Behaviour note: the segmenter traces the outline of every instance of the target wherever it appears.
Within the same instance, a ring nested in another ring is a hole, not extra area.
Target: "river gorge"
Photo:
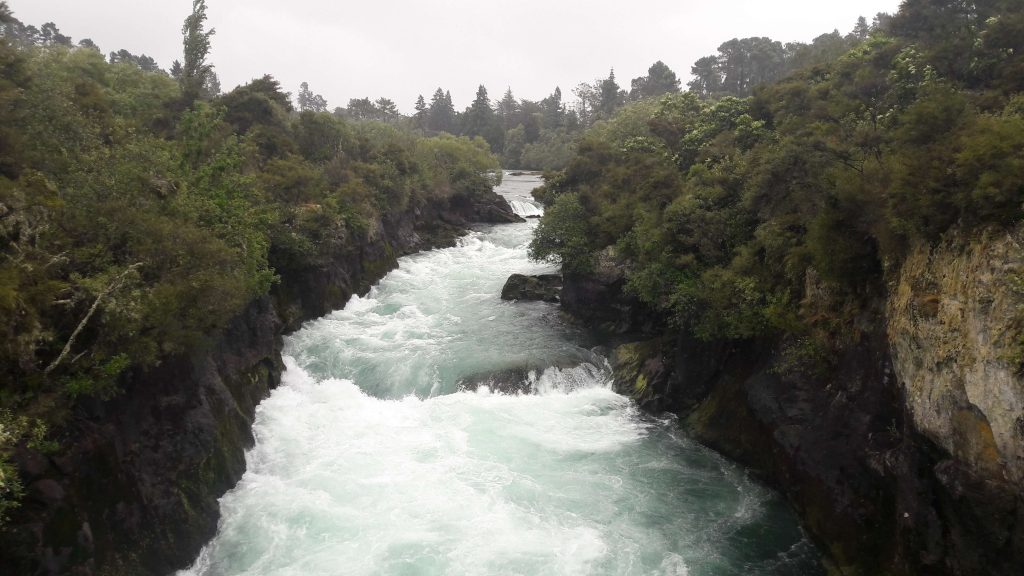
[[[184,576],[339,574],[537,574],[810,575],[822,573],[818,553],[803,535],[793,512],[779,495],[756,482],[747,471],[688,438],[672,417],[659,418],[642,413],[631,400],[612,391],[612,374],[601,348],[562,316],[556,303],[501,301],[498,296],[508,275],[552,272],[551,265],[529,261],[526,249],[537,221],[476,227],[455,246],[408,256],[364,297],[354,297],[343,309],[308,323],[285,339],[285,370],[281,384],[258,408],[254,427],[255,445],[246,455],[247,470],[238,485],[222,498],[219,531]],[[541,180],[531,175],[507,175],[498,190],[522,216],[534,216],[541,211],[528,194]]]

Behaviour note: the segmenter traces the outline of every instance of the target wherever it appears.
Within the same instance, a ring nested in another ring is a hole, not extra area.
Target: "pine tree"
[[[433,95],[428,111],[428,128],[433,131],[455,133],[455,116],[451,98],[450,92],[446,93],[443,89],[438,88]]]
[[[415,112],[413,116],[414,126],[422,130],[427,128],[427,106],[424,97],[420,93],[414,106]]]
[[[600,98],[598,108],[599,113],[605,118],[611,117],[617,109],[621,106],[622,102],[621,90],[615,79],[614,69],[611,69],[609,77],[604,80],[600,83]]]
[[[506,91],[502,99],[498,105],[498,115],[502,123],[503,130],[507,131],[512,129],[519,124],[518,118],[519,104],[509,87]]]

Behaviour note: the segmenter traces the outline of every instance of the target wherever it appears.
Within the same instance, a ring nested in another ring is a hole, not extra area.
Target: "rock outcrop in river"
[[[512,274],[502,289],[501,299],[508,300],[542,301],[554,303],[559,302],[562,283],[562,275],[554,274],[546,274],[530,276],[519,274]]]

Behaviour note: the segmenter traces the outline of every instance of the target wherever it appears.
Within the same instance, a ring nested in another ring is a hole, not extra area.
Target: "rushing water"
[[[536,222],[478,228],[453,248],[408,257],[364,298],[354,298],[345,309],[311,323],[287,339],[284,383],[257,409],[256,446],[247,455],[248,470],[236,488],[222,498],[220,532],[183,576],[356,575],[586,575],[820,575],[815,552],[802,536],[792,514],[776,495],[751,480],[743,470],[683,437],[671,421],[646,417],[610,388],[608,366],[602,357],[574,343],[581,341],[549,303],[504,303],[497,297],[508,274],[549,272],[551,267],[528,261],[525,249]],[[519,368],[535,394],[500,394],[480,386],[468,391],[461,383],[489,381],[488,373]],[[523,215],[540,209],[528,198],[537,178],[507,176],[501,190]]]

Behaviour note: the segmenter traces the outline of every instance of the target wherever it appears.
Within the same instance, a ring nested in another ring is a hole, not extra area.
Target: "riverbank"
[[[398,256],[452,244],[475,222],[519,222],[505,200],[495,193],[471,199],[456,195],[433,204],[420,204],[372,223],[375,232],[364,242],[349,245],[314,266],[278,271],[282,279],[269,296],[256,300],[205,348],[187,356],[167,357],[154,369],[126,374],[121,383],[122,393],[110,400],[85,402],[66,434],[71,440],[55,455],[21,447],[15,458],[28,492],[0,544],[0,564],[18,574],[150,574],[162,576],[187,565],[216,531],[219,514],[218,499],[239,480],[246,468],[245,451],[254,443],[251,429],[258,404],[280,383],[282,368],[282,336],[297,329],[302,323],[343,306],[354,294],[362,294],[397,265]]]

